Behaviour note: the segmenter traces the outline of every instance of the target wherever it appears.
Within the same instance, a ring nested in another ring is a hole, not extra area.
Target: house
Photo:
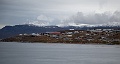
[[[69,37],[73,37],[72,36],[71,34],[69,34],[65,36]]]
[[[35,36],[39,36],[41,35],[37,33],[33,33],[31,35]]]
[[[22,36],[24,34],[19,34],[19,36]]]
[[[79,33],[79,31],[74,31],[74,34]]]
[[[59,37],[61,33],[59,32],[50,32],[49,35],[50,33],[50,37],[56,38],[60,38]]]

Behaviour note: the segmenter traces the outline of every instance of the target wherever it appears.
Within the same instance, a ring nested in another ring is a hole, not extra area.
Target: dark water
[[[23,43],[7,42],[8,43],[4,42],[0,42],[0,64],[120,64],[120,45],[89,45],[73,44],[58,44],[42,43]]]

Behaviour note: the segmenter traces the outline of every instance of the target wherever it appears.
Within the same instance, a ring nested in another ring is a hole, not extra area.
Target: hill
[[[66,30],[72,29],[79,30],[83,30],[94,29],[98,29],[96,28],[101,29],[105,29],[103,28],[108,29],[120,29],[120,26],[103,26],[89,27],[85,26],[81,27],[75,26],[68,26],[64,27],[52,26],[38,26],[27,24],[23,24],[25,25],[20,25],[10,26],[6,26],[1,29],[0,30],[0,39],[2,39],[10,37],[15,36],[19,34],[23,34],[27,33],[28,34],[35,33],[39,33],[52,32]]]

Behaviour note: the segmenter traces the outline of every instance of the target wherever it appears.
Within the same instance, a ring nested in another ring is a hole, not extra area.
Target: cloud
[[[60,25],[59,23],[59,26],[64,26],[69,25],[67,26],[71,25],[78,26],[91,25],[101,25],[113,23],[116,24],[120,24],[120,12],[118,11],[116,11],[112,13],[111,12],[97,13],[87,14],[81,13],[83,12],[78,12],[78,13],[62,21]]]
[[[37,20],[44,21],[51,22],[55,19],[45,16],[46,15],[41,15],[37,17]]]
[[[49,23],[52,23],[54,19],[50,17],[43,15],[39,15],[35,21],[29,21],[28,20],[29,24],[33,24],[39,26],[46,26],[51,24]]]
[[[107,11],[109,12],[99,13],[92,13],[86,14],[82,12],[77,12],[76,14],[69,17],[64,17],[66,18],[62,17],[61,16],[61,20],[59,17],[59,20],[55,20],[55,18],[52,18],[48,16],[44,15],[40,15],[35,19],[37,20],[29,22],[29,24],[34,24],[35,25],[42,26],[53,25],[55,22],[57,26],[85,26],[90,25],[88,26],[101,25],[109,25],[107,24],[111,25],[109,24],[113,25],[112,24],[116,25],[120,25],[120,12],[118,11],[112,12],[114,13]]]
[[[120,12],[119,11],[115,11],[111,17],[110,20],[110,22],[120,22]]]
[[[103,7],[107,4],[107,0],[100,0],[99,3],[100,10],[104,8]]]
[[[0,24],[0,29],[4,27],[4,25]]]
[[[31,24],[39,26],[46,26],[50,24],[47,22],[35,21],[30,22],[28,23]]]

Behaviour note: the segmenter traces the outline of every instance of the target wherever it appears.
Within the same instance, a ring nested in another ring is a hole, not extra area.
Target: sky
[[[41,26],[52,25],[64,26],[75,25],[93,25],[104,24],[108,23],[113,22],[117,24],[119,23],[120,25],[120,0],[0,0],[0,28],[1,28],[7,25],[29,24],[33,24]]]

